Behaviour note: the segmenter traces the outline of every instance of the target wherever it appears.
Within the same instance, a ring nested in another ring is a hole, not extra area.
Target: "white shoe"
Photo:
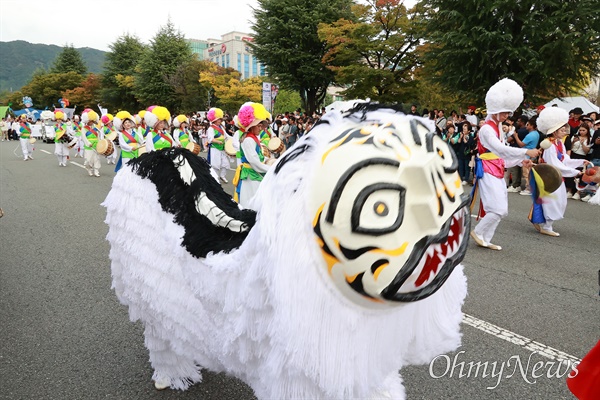
[[[94,176],[99,177],[100,177],[100,175],[98,171],[95,171],[94,174]]]
[[[571,199],[576,200],[581,200],[581,198],[579,192],[575,193],[575,194],[571,196]]]
[[[93,176],[94,175],[92,171],[90,169],[88,172],[89,176]]]
[[[461,182],[463,186],[468,184],[467,181],[463,181]]]
[[[474,240],[478,246],[491,249],[494,250],[498,250],[498,251],[502,250],[501,246],[496,245],[489,243],[486,242],[476,234],[473,229],[473,231],[471,231],[470,235]]]
[[[542,234],[554,237],[558,237],[561,235],[557,232],[551,231],[546,230],[542,228],[539,232]]]
[[[531,192],[527,189],[524,190],[519,192],[520,195],[531,195]]]
[[[588,202],[592,197],[592,196],[588,194],[589,195],[584,196],[586,197],[581,198],[581,201],[586,202]]]
[[[516,193],[520,192],[516,187],[510,186],[507,188],[507,192],[512,193]]]
[[[33,157],[32,156],[28,156],[29,159],[32,160],[33,160]]]
[[[156,381],[155,381],[154,385],[157,390],[162,390],[166,389],[170,387],[170,382],[167,380],[158,380]]]
[[[219,179],[224,183],[228,183],[228,180],[226,178],[222,177]]]
[[[573,198],[573,194],[569,192],[567,192],[567,199],[569,199]]]

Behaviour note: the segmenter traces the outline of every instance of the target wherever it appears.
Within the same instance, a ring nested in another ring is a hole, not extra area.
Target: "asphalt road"
[[[37,143],[33,161],[23,162],[16,142],[0,142],[0,205],[6,214],[0,221],[0,399],[253,399],[252,390],[240,381],[224,375],[204,372],[204,381],[185,392],[156,391],[151,381],[152,372],[144,346],[141,325],[129,322],[126,308],[120,305],[112,291],[104,210],[100,205],[110,189],[114,168],[103,163],[99,178],[89,177],[85,170],[72,163],[66,168],[59,168],[51,144]],[[510,193],[509,197],[510,215],[502,221],[493,241],[505,248],[500,252],[477,248],[472,242],[464,263],[469,285],[469,294],[463,309],[466,314],[581,359],[600,338],[600,298],[598,294],[598,270],[600,266],[600,208],[569,199],[566,219],[555,224],[562,237],[553,238],[537,234],[526,219],[530,204],[528,197]],[[572,399],[563,378],[550,377],[532,378],[531,370],[533,363],[553,361],[530,349],[467,324],[462,324],[463,346],[447,358],[457,363],[453,370],[444,357],[437,359],[431,370],[429,365],[408,367],[401,371],[409,399]],[[488,363],[497,367],[495,376],[458,375],[461,361]],[[524,374],[515,366],[517,358],[523,363]],[[83,165],[80,157],[72,160]],[[231,194],[231,184],[224,187]]]

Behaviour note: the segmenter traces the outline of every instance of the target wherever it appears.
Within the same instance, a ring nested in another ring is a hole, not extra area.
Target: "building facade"
[[[210,42],[206,40],[190,39],[186,39],[191,48],[193,53],[197,55],[199,60],[204,60],[204,51],[210,47],[211,43]]]
[[[241,75],[241,79],[246,79],[257,76],[266,76],[265,68],[252,53],[252,51],[248,43],[253,41],[252,36],[246,33],[233,31],[226,34],[222,35],[221,39],[209,39],[203,42],[207,44],[200,59],[211,61],[225,68],[232,68],[238,71]]]

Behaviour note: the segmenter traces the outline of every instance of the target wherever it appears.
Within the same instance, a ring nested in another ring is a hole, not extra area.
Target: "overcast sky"
[[[155,36],[161,26],[165,25],[170,18],[176,29],[180,30],[187,38],[202,39],[215,38],[219,39],[221,35],[232,31],[251,32],[252,7],[257,7],[258,0],[158,0],[135,1],[126,0],[84,1],[0,0],[0,41],[24,40],[33,43],[52,44],[60,46],[71,43],[75,48],[88,47],[108,51],[108,46],[116,41],[118,37],[126,33],[136,35],[142,42],[147,43]]]
[[[156,34],[161,26],[165,25],[170,18],[176,29],[180,30],[186,38],[201,39],[215,38],[220,39],[221,35],[233,31],[251,33],[252,7],[257,7],[259,0],[156,0],[134,1],[128,0],[78,1],[20,0],[0,0],[0,41],[24,40],[33,43],[61,45],[71,44],[76,48],[87,47],[108,51],[108,46],[116,41],[118,37],[126,33],[137,36],[141,41],[147,44]],[[411,7],[417,0],[405,0],[404,4]]]

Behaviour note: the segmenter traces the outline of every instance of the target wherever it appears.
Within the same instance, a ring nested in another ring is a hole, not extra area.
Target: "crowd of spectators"
[[[480,128],[485,122],[484,116],[476,113],[476,107],[469,106],[465,114],[452,110],[447,117],[445,110],[437,109],[432,110],[424,109],[420,114],[414,104],[408,114],[415,115],[420,115],[433,121],[438,135],[452,147],[457,156],[459,164],[459,174],[463,184],[472,184],[473,176],[474,158],[477,152],[477,135]],[[600,119],[598,113],[592,112],[585,114],[581,108],[577,107],[570,111],[570,117],[569,121],[570,133],[566,138],[564,144],[567,152],[571,158],[582,158],[590,161],[596,166],[600,166]],[[537,131],[537,116],[545,107],[541,106],[534,110],[528,108],[509,117],[502,127],[503,140],[508,146],[519,147],[528,149],[539,148],[544,136]],[[518,166],[506,169],[505,180],[509,192],[531,195],[528,184],[529,171]],[[572,178],[565,178],[568,198],[586,201],[591,197],[591,193],[578,190],[576,180]]]
[[[447,117],[444,109],[423,110],[419,112],[416,105],[412,105],[408,114],[428,118],[434,122],[438,135],[452,147],[458,158],[460,178],[463,184],[472,184],[473,178],[474,157],[477,152],[477,139],[478,131],[485,122],[484,116],[473,106],[469,106],[466,113],[451,111]],[[597,112],[585,113],[578,107],[570,111],[569,127],[571,134],[565,138],[564,146],[571,158],[581,158],[589,160],[596,166],[600,166],[600,119]],[[544,108],[542,106],[535,110],[525,109],[522,113],[511,116],[502,127],[503,139],[506,145],[530,149],[539,147],[543,137],[537,130],[537,114]],[[306,114],[300,109],[279,114],[269,123],[271,131],[281,139],[288,148],[311,129],[325,111],[324,107],[320,113]],[[517,166],[507,169],[505,176],[508,191],[529,196],[528,179],[529,172]],[[210,124],[203,113],[198,112],[188,115],[192,137],[201,145],[203,150],[207,150],[206,131]],[[8,115],[1,123],[2,140],[17,140],[18,122]],[[590,195],[577,190],[576,181],[572,178],[566,178],[565,183],[568,192],[567,197],[575,199],[588,199]],[[226,114],[224,118],[226,132],[232,136],[238,128],[234,124],[233,116]]]

